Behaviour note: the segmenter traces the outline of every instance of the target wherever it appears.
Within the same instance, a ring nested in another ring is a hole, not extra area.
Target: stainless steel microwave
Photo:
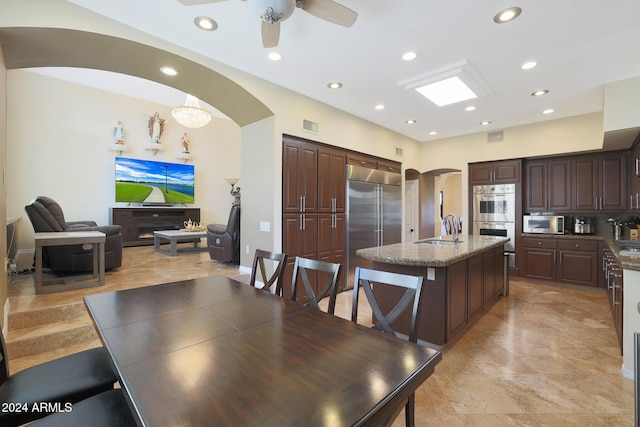
[[[523,218],[523,232],[526,233],[555,234],[565,234],[565,216],[545,215],[525,215]]]

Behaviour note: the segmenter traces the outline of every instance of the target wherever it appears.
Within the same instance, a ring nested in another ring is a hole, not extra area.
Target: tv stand
[[[184,222],[189,220],[200,223],[200,208],[176,207],[123,207],[123,208],[110,208],[110,223],[114,225],[118,225],[122,226],[123,244],[126,247],[131,246],[154,245],[154,236],[153,232],[159,230],[178,230],[184,227]]]

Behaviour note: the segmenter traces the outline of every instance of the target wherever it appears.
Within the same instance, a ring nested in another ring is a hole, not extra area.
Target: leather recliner
[[[105,233],[106,237],[105,246],[105,270],[119,268],[122,264],[122,239],[121,226],[115,225],[98,226],[94,221],[81,221],[69,222],[65,221],[64,214],[59,204],[49,197],[37,196],[25,208],[35,232],[64,232],[87,231],[99,231]],[[51,268],[54,272],[69,273],[89,272],[93,271],[93,247],[85,248],[81,245],[67,245],[65,246],[52,246],[43,248],[43,266]]]
[[[223,262],[227,262],[239,264],[240,258],[240,205],[233,205],[231,209],[227,225],[211,224],[207,225],[207,241],[209,254],[211,259]]]

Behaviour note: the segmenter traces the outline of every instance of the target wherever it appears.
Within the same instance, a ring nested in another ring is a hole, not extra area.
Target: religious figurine
[[[182,147],[182,153],[189,154],[189,139],[187,133],[185,132],[182,137],[181,141]]]
[[[154,115],[149,118],[148,127],[149,128],[150,142],[155,143],[160,143],[160,139],[163,133],[164,129],[165,119],[161,119],[157,111]]]
[[[122,122],[119,120],[113,129],[113,137],[116,144],[124,144],[125,136],[125,132],[122,126]]]

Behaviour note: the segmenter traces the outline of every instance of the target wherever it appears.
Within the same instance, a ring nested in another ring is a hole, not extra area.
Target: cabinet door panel
[[[283,213],[295,213],[301,211],[301,196],[303,192],[301,188],[301,181],[298,176],[299,170],[301,169],[300,160],[300,144],[285,143],[283,147],[283,170],[282,174],[283,186],[283,191],[282,195],[283,201]]]
[[[614,153],[600,156],[600,195],[602,198],[601,209],[607,211],[615,211],[626,210],[627,206],[627,190],[626,185],[627,179],[626,167],[627,163],[625,154],[620,153]]]
[[[472,184],[489,184],[492,182],[493,168],[491,164],[473,164],[469,166],[469,179]]]
[[[526,276],[529,277],[550,280],[556,280],[555,250],[541,249],[533,249],[525,248],[524,252],[526,271]]]
[[[494,178],[495,183],[509,183],[516,182],[520,181],[520,173],[521,165],[520,161],[502,161],[500,162],[495,162],[494,171]]]
[[[465,260],[448,267],[447,274],[448,287],[447,285],[448,299],[447,326],[447,341],[461,328],[466,324],[467,320],[466,314],[467,302],[466,296],[467,284],[467,262]]]
[[[550,161],[548,164],[548,199],[549,197],[548,209],[553,212],[568,211],[571,209],[571,185],[570,160],[559,160],[557,161]]]
[[[547,192],[548,185],[547,180],[547,163],[545,162],[527,163],[526,170],[526,210],[529,212],[542,211],[547,210],[548,197]]]
[[[596,198],[598,194],[598,180],[597,157],[587,157],[572,160],[572,182],[573,190],[571,207],[575,210],[581,210],[592,211],[597,209],[597,202]]]
[[[597,272],[597,252],[575,251],[567,251],[565,250],[560,252],[558,275],[558,281],[590,286],[597,286],[598,281]]]
[[[492,251],[486,251],[484,254],[484,286],[483,290],[484,294],[483,300],[484,304],[485,304],[493,299],[495,294],[495,289],[497,281],[496,271],[494,267],[496,263],[496,252]]]

